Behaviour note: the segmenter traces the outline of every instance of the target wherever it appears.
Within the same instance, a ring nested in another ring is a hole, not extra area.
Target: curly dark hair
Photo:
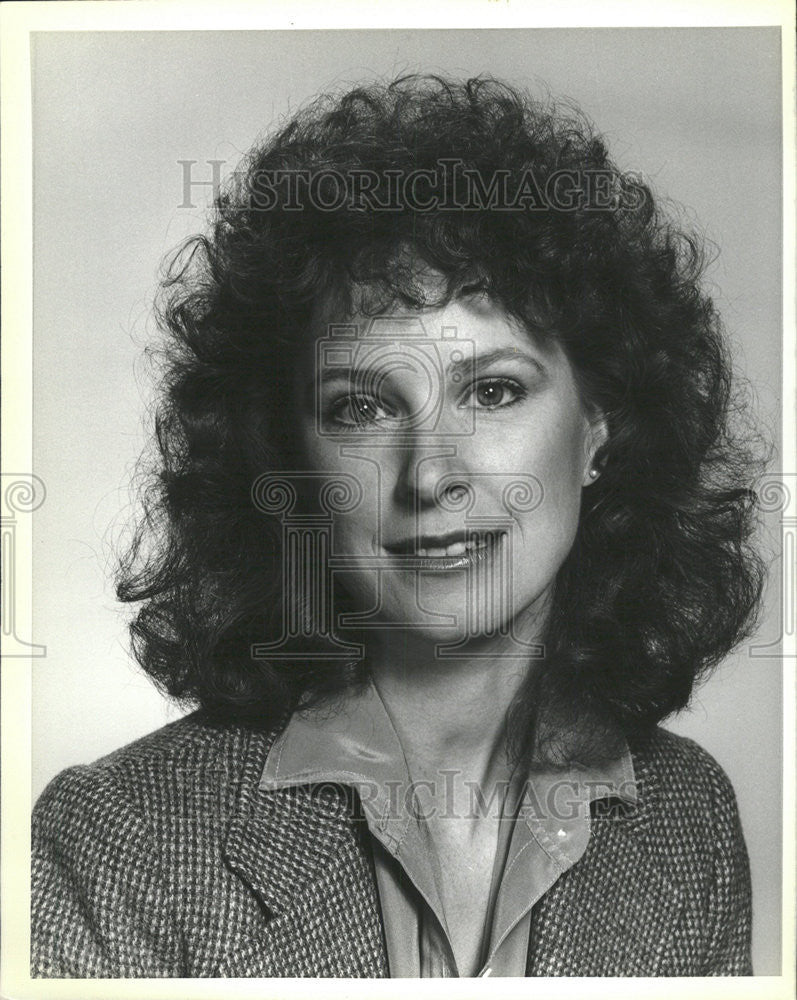
[[[571,362],[584,397],[606,414],[610,436],[596,458],[603,475],[585,493],[576,541],[557,577],[543,658],[510,710],[515,751],[554,756],[546,733],[574,734],[560,753],[567,759],[593,759],[614,749],[611,734],[643,732],[688,703],[694,684],[750,632],[760,600],[764,568],[750,541],[756,518],[755,449],[735,427],[731,369],[715,307],[699,284],[706,263],[700,240],[663,215],[648,186],[616,169],[589,121],[571,104],[541,103],[490,77],[459,82],[415,75],[320,98],[253,149],[216,199],[210,233],[192,238],[169,262],[157,311],[166,335],[161,400],[156,419],[158,453],[140,525],[118,572],[119,599],[143,602],[131,626],[135,654],[165,693],[222,717],[268,726],[294,708],[364,679],[364,662],[283,663],[251,658],[251,647],[277,626],[282,589],[280,527],[253,506],[250,490],[258,474],[291,466],[291,437],[282,415],[296,333],[307,328],[317,304],[333,297],[341,314],[401,304],[416,308],[443,303],[474,283],[539,336],[557,338]],[[468,204],[452,203],[441,162],[478,181]],[[415,202],[393,203],[395,178],[425,169]],[[444,288],[433,304],[418,276],[424,266],[444,276]],[[567,179],[567,204],[539,203],[558,176]],[[289,178],[305,178],[302,211],[291,202],[302,192]],[[602,204],[594,198],[596,177],[604,178]],[[509,192],[509,205],[496,201],[498,189]]]

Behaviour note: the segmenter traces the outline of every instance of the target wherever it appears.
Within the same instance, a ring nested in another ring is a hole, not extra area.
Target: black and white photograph
[[[578,979],[582,996],[643,976],[652,992],[688,978],[690,995],[710,996],[716,977],[734,978],[732,996],[790,996],[794,977],[794,600],[797,476],[794,449],[793,167],[792,10],[764,2],[757,17],[723,24],[721,3],[693,23],[606,24],[521,18],[495,4],[442,4],[436,15],[307,23],[277,15],[192,26],[188,4],[54,4],[58,26],[32,20],[26,34],[3,7],[4,34],[26,39],[12,135],[20,161],[4,165],[3,759],[4,962],[12,996],[228,996],[237,980],[263,980],[261,997],[334,991],[334,981],[470,979],[473,994],[525,995],[524,978]]]

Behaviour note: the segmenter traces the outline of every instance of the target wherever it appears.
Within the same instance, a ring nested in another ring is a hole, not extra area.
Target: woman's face
[[[369,625],[418,630],[419,635],[443,643],[512,629],[513,633],[535,639],[554,579],[573,542],[578,521],[582,488],[590,484],[591,459],[605,436],[605,422],[583,406],[569,362],[557,343],[540,344],[499,306],[482,294],[457,298],[443,308],[393,312],[374,320],[355,315],[342,329],[324,325],[305,343],[297,367],[296,398],[300,462],[314,490],[327,480],[343,477],[363,497],[355,507],[333,515],[332,560],[335,588],[343,587]]]

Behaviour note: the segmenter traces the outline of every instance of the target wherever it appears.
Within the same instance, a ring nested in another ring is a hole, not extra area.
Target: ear
[[[596,454],[607,443],[609,438],[607,421],[601,410],[595,410],[587,416],[587,427],[585,435],[585,456],[582,480],[582,484],[585,488],[595,482],[601,472],[595,465]]]

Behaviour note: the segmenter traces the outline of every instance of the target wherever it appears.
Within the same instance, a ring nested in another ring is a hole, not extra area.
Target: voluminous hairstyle
[[[755,520],[753,451],[732,427],[736,408],[720,319],[699,283],[705,265],[700,242],[662,213],[644,182],[615,168],[600,137],[577,109],[531,98],[491,78],[454,82],[435,77],[409,77],[320,98],[253,149],[216,199],[209,233],[192,238],[169,262],[157,310],[165,335],[160,405],[156,417],[157,456],[135,540],[119,566],[118,593],[121,600],[142,602],[131,625],[134,650],[143,667],[167,694],[223,718],[269,727],[298,704],[309,704],[364,680],[367,663],[311,660],[301,663],[253,659],[251,645],[277,636],[282,596],[281,528],[252,503],[252,483],[262,473],[294,467],[287,395],[296,343],[322,303],[335,302],[335,315],[442,304],[465,289],[482,289],[537,337],[557,339],[570,361],[584,397],[606,415],[609,435],[596,460],[602,474],[584,493],[577,539],[556,580],[543,660],[537,662],[510,713],[512,744],[530,759],[594,759],[616,750],[616,733],[640,734],[687,704],[695,683],[749,633],[760,600],[763,566],[749,543]],[[421,170],[415,198],[395,204],[396,179]],[[452,161],[462,177],[476,178],[464,203],[450,197]],[[420,275],[431,270],[445,279],[434,302]],[[566,190],[556,205],[550,196],[557,176],[566,178]],[[300,188],[285,180],[297,172],[310,181]],[[508,191],[509,204],[496,201],[498,190]]]

